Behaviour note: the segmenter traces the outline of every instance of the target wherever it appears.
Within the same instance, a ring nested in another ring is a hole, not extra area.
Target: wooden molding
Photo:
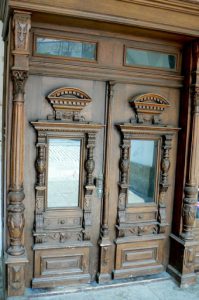
[[[83,9],[81,9],[82,2],[79,0],[72,0],[65,2],[58,0],[55,7],[53,0],[46,0],[41,2],[37,0],[29,0],[28,2],[24,0],[12,0],[6,5],[11,9],[16,9],[41,12],[75,17],[82,18],[91,19],[116,23],[150,28],[179,33],[198,36],[198,28],[197,17],[199,13],[198,7],[198,3],[189,1],[189,5],[186,5],[185,1],[170,1],[168,7],[161,1],[160,3],[152,1],[142,0],[144,1],[123,2],[116,0],[109,0],[109,2],[104,0],[96,4],[96,2],[92,0],[88,0],[85,4]],[[142,13],[143,4],[151,11],[151,15]],[[168,9],[172,15],[172,18],[167,18]],[[192,19],[188,21],[184,16],[185,14]],[[178,23],[175,19],[175,14],[178,19]],[[132,5],[132,9],[130,9],[130,5]]]

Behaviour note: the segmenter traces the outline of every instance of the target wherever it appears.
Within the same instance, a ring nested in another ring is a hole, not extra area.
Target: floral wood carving
[[[52,119],[61,120],[74,121],[83,121],[84,119],[80,114],[81,110],[91,102],[92,100],[87,94],[79,89],[75,88],[66,87],[62,87],[51,92],[47,97],[48,102],[50,103],[54,111],[54,115],[47,118]]]
[[[170,106],[169,102],[163,97],[157,94],[151,93],[146,93],[148,94],[144,94],[137,96],[129,101],[130,104],[134,109],[136,113],[136,119],[137,123],[157,124],[161,124],[161,115],[164,111],[166,108]]]
[[[17,11],[14,15],[13,20],[13,25],[15,34],[14,39],[14,48],[15,52],[19,53],[23,52],[28,53],[29,51],[29,33],[31,25],[31,17],[29,13],[25,12],[26,13],[21,12],[17,13]]]

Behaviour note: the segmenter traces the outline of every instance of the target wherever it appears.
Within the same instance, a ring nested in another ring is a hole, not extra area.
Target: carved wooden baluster
[[[43,227],[43,216],[45,197],[46,185],[45,180],[46,160],[46,145],[45,136],[42,135],[42,133],[38,133],[38,136],[37,151],[36,169],[37,173],[37,183],[35,188],[36,192],[36,212],[35,229],[42,229]],[[36,242],[41,242],[41,241],[37,236],[36,238]]]
[[[84,207],[84,216],[83,220],[84,232],[84,240],[90,240],[90,236],[91,216],[91,202],[93,191],[95,187],[93,183],[93,173],[95,166],[94,156],[95,138],[95,133],[88,133],[87,136],[87,159],[85,164],[85,168],[87,173],[86,178],[85,192]]]
[[[195,220],[196,214],[196,207],[198,195],[198,164],[199,142],[198,136],[199,126],[199,75],[197,70],[199,70],[199,44],[197,41],[193,46],[193,61],[192,84],[192,118],[191,123],[190,142],[188,162],[187,178],[184,190],[183,213],[182,212],[183,222],[183,227],[181,236],[186,240],[194,239],[193,232],[193,228]]]
[[[125,135],[121,146],[121,150],[120,169],[121,174],[120,175],[119,190],[118,215],[118,225],[125,222],[125,213],[127,197],[128,189],[128,182],[129,162],[129,156],[130,140],[129,140],[127,135]]]
[[[170,168],[170,165],[169,152],[171,148],[172,137],[173,136],[168,134],[168,135],[163,136],[163,143],[162,148],[163,152],[162,154],[161,169],[161,173],[160,188],[158,206],[159,210],[159,214],[158,218],[160,223],[160,230],[159,228],[160,233],[164,233],[165,231],[165,226],[167,225],[166,218],[166,209],[165,196],[167,192],[169,186],[168,183],[168,172]]]

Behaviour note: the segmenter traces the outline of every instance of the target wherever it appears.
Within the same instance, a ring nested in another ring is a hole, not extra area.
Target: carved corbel
[[[12,53],[14,57],[14,66],[12,66],[16,69],[28,69],[29,62],[29,58],[28,57],[30,53],[29,52],[30,29],[31,27],[31,14],[27,12],[17,11],[14,12],[13,21],[14,41],[14,48],[12,52]]]

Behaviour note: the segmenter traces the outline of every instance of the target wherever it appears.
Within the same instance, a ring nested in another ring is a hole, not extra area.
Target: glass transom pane
[[[128,198],[128,204],[145,203],[150,203],[155,201],[155,188],[156,170],[157,152],[157,148],[158,142],[151,140],[131,140],[130,157],[129,181]]]
[[[127,48],[126,51],[125,64],[127,65],[142,66],[160,68],[175,70],[176,68],[176,55],[168,54],[166,53],[153,51],[136,49],[131,48]]]
[[[95,60],[96,58],[96,43],[83,42],[77,41],[65,40],[49,38],[37,37],[36,40],[36,53],[39,54],[45,55],[56,56],[72,58],[78,58],[82,59]]]
[[[80,159],[80,140],[66,139],[49,139],[48,162],[48,193],[47,206],[56,208],[61,207],[71,207],[78,206],[79,192],[79,181]]]

